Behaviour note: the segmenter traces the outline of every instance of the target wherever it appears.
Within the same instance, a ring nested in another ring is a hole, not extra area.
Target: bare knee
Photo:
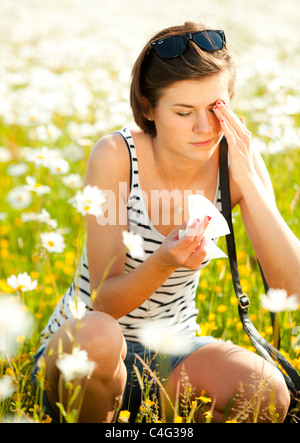
[[[267,420],[274,422],[282,422],[287,415],[291,399],[289,391],[285,382],[284,378],[278,369],[275,368],[268,387],[269,391],[269,396],[267,396],[267,411],[268,409]]]
[[[117,321],[109,315],[102,312],[93,311],[87,314],[84,318],[82,326],[78,329],[77,337],[78,345],[87,351],[88,358],[96,363],[97,367],[94,374],[100,376],[103,378],[109,377],[114,377],[120,363],[126,357],[126,347],[121,328]]]
[[[86,314],[84,318],[78,322],[73,318],[66,321],[64,325],[56,332],[47,347],[46,354],[47,363],[46,374],[47,378],[53,387],[57,387],[60,374],[56,366],[56,361],[58,357],[58,349],[62,345],[62,352],[67,354],[72,352],[73,346],[78,346],[88,354],[88,359],[96,363],[96,368],[92,376],[105,378],[109,377],[113,377],[121,362],[126,357],[126,347],[120,326],[117,321],[110,316],[101,312],[93,311]]]
[[[56,365],[58,355],[59,343],[62,343],[63,353],[71,353],[74,346],[79,346],[81,350],[86,350],[89,360],[95,362],[95,369],[85,385],[85,390],[79,421],[87,422],[92,421],[98,422],[111,420],[113,416],[116,400],[122,396],[126,381],[126,369],[123,361],[126,355],[126,347],[120,326],[115,319],[104,313],[94,311],[86,314],[80,322],[70,319],[56,333],[49,344],[45,355],[47,360],[46,377],[52,389],[47,393],[48,399],[53,409],[58,413],[56,405],[57,400],[67,405],[67,392],[62,392],[62,401],[59,397],[59,387],[61,379],[61,375]],[[80,394],[73,405],[76,410],[80,398]],[[85,379],[75,381],[83,386]]]
[[[242,419],[244,414],[246,421],[255,422],[276,422],[278,423],[283,421],[287,414],[290,402],[290,395],[283,377],[279,370],[275,367],[268,363],[263,362],[263,370],[260,372],[254,372],[250,374],[248,383],[244,390],[241,389],[240,393],[236,398],[236,406],[235,411]]]

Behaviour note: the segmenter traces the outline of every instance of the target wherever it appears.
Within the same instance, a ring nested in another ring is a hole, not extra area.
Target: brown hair
[[[161,59],[153,49],[149,50],[150,43],[158,39],[168,36],[202,31],[206,29],[204,25],[191,22],[186,22],[184,25],[167,28],[156,34],[145,46],[136,61],[132,71],[132,76],[130,92],[130,102],[136,124],[146,133],[154,137],[156,134],[155,122],[148,120],[146,116],[149,111],[149,105],[154,108],[157,104],[165,88],[176,82],[184,80],[197,80],[220,73],[227,69],[229,73],[229,93],[232,98],[234,92],[236,75],[235,64],[226,44],[222,50],[211,52],[201,50],[193,41],[189,40],[187,47],[183,54],[178,57],[171,59]]]

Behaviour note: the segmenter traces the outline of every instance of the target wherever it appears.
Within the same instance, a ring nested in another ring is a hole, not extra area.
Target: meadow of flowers
[[[98,0],[48,0],[46,4],[37,0],[0,0],[0,259],[0,422],[50,422],[42,408],[42,394],[47,387],[41,367],[36,390],[30,378],[33,357],[39,343],[39,335],[56,304],[72,281],[79,259],[84,236],[83,219],[87,206],[82,190],[83,177],[91,148],[100,137],[132,122],[128,99],[131,66],[146,40],[160,28],[188,20],[203,21],[226,31],[227,38],[236,56],[239,71],[238,92],[233,106],[237,113],[244,116],[255,143],[263,155],[273,183],[279,209],[294,233],[300,237],[300,132],[299,128],[300,118],[300,42],[298,28],[300,13],[299,0],[273,1],[244,0],[176,1]],[[211,262],[202,274],[196,297],[199,313],[199,335],[210,335],[233,342],[254,351],[238,317],[237,301],[233,291],[228,261],[222,258]],[[233,213],[242,287],[251,297],[250,316],[260,333],[269,341],[273,342],[273,330],[267,308],[269,300],[260,299],[264,291],[254,253],[242,227],[238,209]],[[300,372],[300,309],[284,303],[284,294],[276,293],[281,329],[281,350]],[[190,387],[185,379],[187,393],[182,410],[173,416],[175,422],[191,421],[196,408],[205,408],[207,423],[211,420],[210,400],[204,395],[195,402],[188,405]],[[74,355],[62,358],[59,369],[66,372],[66,382],[72,381],[68,369],[77,361],[81,361],[82,375],[88,375],[94,368],[83,351],[74,349]],[[139,415],[149,421],[158,421],[152,400],[146,397]],[[95,191],[89,205],[101,206],[101,195]],[[128,421],[128,412],[121,410],[120,421]],[[71,410],[64,417],[70,421],[77,421]],[[227,250],[223,237],[218,244],[222,250]],[[73,308],[76,316],[80,317],[80,305]],[[134,247],[134,242],[130,239],[126,247]]]

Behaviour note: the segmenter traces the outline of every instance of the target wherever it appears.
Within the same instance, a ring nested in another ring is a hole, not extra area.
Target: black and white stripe
[[[149,322],[158,322],[171,327],[174,332],[189,331],[193,334],[198,328],[196,321],[198,312],[195,302],[195,293],[198,285],[201,269],[209,263],[207,259],[196,272],[183,268],[179,268],[152,294],[146,302],[133,311],[118,320],[126,339],[136,341],[140,340],[140,333],[145,326],[149,326]],[[161,245],[165,237],[156,230],[150,220],[144,203],[139,176],[137,153],[131,133],[126,127],[119,131],[125,141],[128,149],[130,160],[130,193],[127,204],[128,220],[128,230],[142,236],[144,241],[144,248],[147,258]],[[77,295],[85,303],[88,309],[92,310],[90,291],[88,263],[86,252],[84,247],[81,262],[73,283],[59,302],[42,334],[43,344],[47,342],[53,334],[71,313],[69,307],[69,300]],[[142,261],[133,257],[127,251],[125,266],[125,273],[130,272],[140,265]],[[215,197],[215,205],[221,211],[219,179]]]

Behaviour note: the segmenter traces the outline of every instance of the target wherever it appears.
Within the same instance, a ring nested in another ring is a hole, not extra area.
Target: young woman
[[[259,418],[267,421],[269,417],[268,404],[272,398],[281,420],[285,417],[290,399],[283,377],[276,368],[255,354],[229,343],[221,343],[211,337],[196,337],[196,309],[194,299],[201,269],[208,264],[204,233],[210,218],[193,223],[192,234],[179,239],[179,229],[185,229],[188,212],[185,190],[195,194],[200,192],[221,210],[219,195],[219,143],[224,134],[228,142],[232,207],[239,205],[245,227],[271,288],[285,288],[291,295],[299,290],[300,249],[299,242],[282,219],[276,207],[270,179],[263,162],[251,143],[251,137],[243,118],[238,118],[229,106],[235,87],[235,68],[223,31],[211,31],[193,22],[163,30],[152,38],[142,51],[133,69],[131,91],[131,105],[138,128],[130,131],[126,128],[101,139],[92,150],[84,183],[115,193],[116,223],[109,223],[88,215],[87,244],[78,278],[60,302],[43,333],[39,355],[47,356],[47,378],[52,388],[47,394],[48,413],[57,418],[58,385],[61,375],[56,365],[58,342],[62,342],[64,352],[70,352],[71,343],[66,330],[75,327],[69,307],[69,300],[79,295],[89,309],[77,334],[77,342],[98,365],[87,385],[80,417],[83,422],[105,422],[113,420],[117,397],[123,397],[123,409],[130,409],[133,420],[142,400],[138,382],[132,383],[133,364],[140,365],[134,354],[140,354],[165,381],[165,390],[174,402],[183,364],[196,397],[205,389],[214,402],[213,420],[222,422],[227,404],[239,395],[239,403],[253,399],[259,379],[266,379],[264,394],[261,399]],[[162,326],[186,339],[186,352],[163,359],[140,343],[142,330],[149,324]],[[123,253],[122,233],[126,229],[143,237],[145,253],[144,258],[136,258],[129,252]],[[98,287],[108,262],[115,257],[119,257],[110,268],[107,278],[92,300],[90,294]],[[175,189],[182,200],[169,198]]]

